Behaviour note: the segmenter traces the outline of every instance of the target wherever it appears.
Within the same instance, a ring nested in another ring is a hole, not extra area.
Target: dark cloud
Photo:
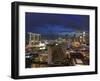
[[[57,33],[62,32],[72,32],[78,30],[85,31],[89,31],[89,16],[87,15],[79,15],[63,14],[56,14],[40,13],[31,13],[27,12],[25,16],[26,20],[25,18],[26,28],[26,32],[30,32],[41,33],[47,33],[54,32],[56,33],[59,32]]]

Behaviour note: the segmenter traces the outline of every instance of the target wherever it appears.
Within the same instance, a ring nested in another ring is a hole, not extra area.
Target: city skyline
[[[25,19],[26,32],[25,51],[25,59],[26,63],[25,67],[28,68],[46,67],[64,66],[76,66],[77,64],[80,65],[89,65],[89,55],[90,57],[89,48],[89,16],[87,15],[81,15],[63,14],[59,14],[41,13],[34,13],[26,12]]]

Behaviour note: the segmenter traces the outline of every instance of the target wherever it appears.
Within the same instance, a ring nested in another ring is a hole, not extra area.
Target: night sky
[[[65,14],[57,14],[41,13],[34,13],[26,12],[25,15],[25,19],[26,33],[29,32],[31,32],[43,34],[57,33],[68,32],[74,32],[78,30],[83,31],[89,32],[89,16],[87,15],[81,15]]]

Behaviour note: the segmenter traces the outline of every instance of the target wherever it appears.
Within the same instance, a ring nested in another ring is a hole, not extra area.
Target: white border
[[[83,9],[79,9],[65,8],[61,8],[49,7],[33,6],[19,6],[19,40],[20,38],[19,43],[19,74],[20,76],[31,75],[49,74],[62,73],[67,73],[80,72],[95,71],[95,11],[93,10]],[[57,14],[55,13],[62,14],[74,14],[85,15],[89,15],[90,17],[90,65],[88,66],[78,66],[62,67],[51,67],[41,68],[37,68],[25,69],[25,12],[36,12],[41,13],[39,12],[44,13],[53,13]]]

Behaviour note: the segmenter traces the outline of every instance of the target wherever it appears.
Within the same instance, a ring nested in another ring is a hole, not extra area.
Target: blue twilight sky
[[[29,32],[31,32],[43,34],[57,33],[68,32],[74,32],[78,30],[89,32],[89,16],[87,15],[82,15],[66,14],[58,14],[42,13],[36,13],[26,12],[25,15],[25,19],[26,33]]]

